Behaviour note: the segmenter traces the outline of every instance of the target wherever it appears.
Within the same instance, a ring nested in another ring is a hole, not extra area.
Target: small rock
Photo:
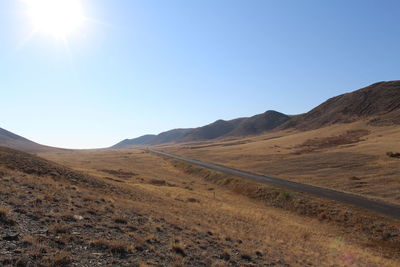
[[[198,203],[201,202],[197,199],[193,198],[189,198],[188,197],[187,202],[196,203]]]
[[[242,254],[241,257],[243,260],[251,261],[252,259],[250,255],[246,254]]]
[[[73,219],[77,221],[83,220],[84,218],[82,216],[78,215],[73,215]]]
[[[227,253],[225,252],[221,254],[220,257],[222,259],[226,261],[229,261],[230,259],[230,255]]]
[[[10,233],[3,237],[3,240],[8,241],[18,241],[19,239],[19,234],[17,233]]]
[[[61,175],[56,171],[52,171],[52,173],[51,171],[49,175],[53,177],[57,177]]]

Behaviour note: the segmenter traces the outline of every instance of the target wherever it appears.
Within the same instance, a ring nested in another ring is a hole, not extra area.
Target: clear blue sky
[[[330,97],[359,88],[378,81],[399,79],[400,63],[400,0],[338,0],[332,1],[312,0],[165,0],[83,0],[86,15],[93,19],[68,38],[69,51],[60,41],[49,36],[37,35],[27,40],[30,22],[22,12],[22,3],[14,0],[0,0],[0,53],[1,127],[43,144],[72,148],[86,148],[110,146],[123,139],[150,133],[157,133],[174,128],[201,126],[219,119],[229,119],[257,114],[272,109],[289,114],[303,113]]]

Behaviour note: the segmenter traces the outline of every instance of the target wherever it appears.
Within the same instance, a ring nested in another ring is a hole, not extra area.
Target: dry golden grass
[[[348,124],[339,124],[312,131],[302,132],[288,131],[267,133],[263,135],[235,140],[219,141],[197,144],[188,144],[164,146],[158,149],[173,153],[210,162],[217,163],[257,173],[284,178],[289,180],[331,188],[338,190],[357,194],[394,203],[400,205],[400,162],[398,158],[388,156],[387,152],[400,152],[400,132],[398,126],[391,126],[373,127],[362,121]]]
[[[316,218],[303,216],[281,209],[268,206],[263,202],[238,193],[230,188],[203,178],[197,173],[187,173],[173,161],[139,150],[132,149],[123,151],[105,151],[43,154],[42,156],[76,169],[104,179],[108,183],[131,190],[135,194],[130,198],[114,196],[93,196],[94,200],[104,198],[113,205],[118,205],[119,210],[131,209],[149,216],[148,227],[148,235],[143,242],[147,243],[155,237],[150,235],[161,231],[158,221],[163,220],[170,222],[182,231],[171,244],[169,257],[174,257],[177,265],[185,266],[186,259],[182,253],[190,254],[191,248],[186,246],[187,238],[190,233],[182,229],[192,229],[199,233],[204,233],[203,237],[198,239],[196,246],[207,248],[211,245],[207,238],[214,237],[224,241],[229,250],[225,251],[213,262],[213,266],[226,266],[227,262],[223,259],[240,256],[244,262],[263,257],[270,263],[280,265],[289,264],[295,266],[395,266],[399,264],[400,255],[392,249],[372,245],[368,237],[333,223],[322,222]],[[187,151],[182,148],[168,148],[172,151],[180,151],[191,156],[204,154],[209,156],[208,160],[214,160],[216,156],[211,157],[212,151],[224,154],[229,152],[223,150],[234,146],[218,147],[211,147]],[[104,169],[136,174],[129,177],[119,177],[118,173],[110,172],[104,173]],[[260,146],[249,142],[248,144],[240,145],[242,150],[248,149],[249,155],[251,150],[248,146]],[[243,158],[239,152],[235,156],[231,155],[229,160],[235,157]],[[282,199],[291,197],[282,192]],[[308,139],[306,135],[298,144]],[[261,148],[256,154],[262,155]],[[206,248],[204,259],[208,257]],[[289,142],[283,141],[286,147]],[[399,224],[394,223],[398,228]]]

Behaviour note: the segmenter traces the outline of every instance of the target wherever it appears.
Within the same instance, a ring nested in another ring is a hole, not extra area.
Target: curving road
[[[373,200],[351,194],[320,187],[304,184],[294,182],[278,178],[270,177],[256,174],[228,167],[216,164],[209,163],[184,157],[175,155],[160,151],[155,150],[148,148],[148,151],[157,154],[172,158],[206,168],[226,173],[238,177],[254,180],[260,182],[269,184],[295,191],[304,192],[315,196],[337,201],[384,215],[396,219],[400,219],[400,206],[388,203]]]

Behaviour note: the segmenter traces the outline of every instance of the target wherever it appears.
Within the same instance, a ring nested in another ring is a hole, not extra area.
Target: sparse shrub
[[[212,267],[224,267],[229,266],[228,263],[227,263],[223,261],[218,261],[220,260],[213,262],[211,266]]]
[[[133,233],[129,233],[129,235],[133,240],[133,247],[135,250],[140,252],[145,250],[147,247],[148,240],[146,240],[140,236]]]
[[[154,234],[150,234],[145,238],[146,242],[151,244],[152,243],[157,243],[160,241],[156,238],[158,237]]]
[[[229,253],[227,252],[229,251],[224,251],[220,256],[220,258],[226,261],[229,261],[231,257]]]
[[[247,253],[243,253],[242,252],[241,257],[243,260],[251,261],[252,259],[251,255],[250,255]]]
[[[282,200],[287,200],[291,198],[289,197],[291,197],[289,192],[283,191],[282,190],[279,194],[279,199]]]
[[[71,211],[66,211],[68,212],[64,212],[56,214],[56,217],[60,220],[67,222],[75,222],[83,219],[83,217],[79,215],[75,214]]]
[[[50,233],[59,234],[65,234],[69,232],[70,231],[70,227],[69,226],[65,224],[61,224],[57,223],[50,226],[47,231]]]
[[[115,223],[122,224],[127,224],[128,222],[129,221],[125,218],[121,217],[115,217],[114,220]]]
[[[310,240],[311,234],[309,232],[305,232],[301,234],[302,239],[306,241]]]
[[[14,266],[20,267],[21,266],[29,266],[29,258],[27,257],[22,257],[20,258],[15,262]],[[11,259],[10,262],[3,262],[4,265],[12,265]]]
[[[327,216],[326,212],[321,212],[320,214],[319,212],[318,218],[319,216],[319,220],[322,220],[320,221],[328,219],[328,214]]]
[[[387,152],[386,155],[393,158],[400,158],[400,153],[396,152]]]
[[[33,245],[36,244],[37,240],[36,237],[29,235],[28,236],[24,236],[22,239],[22,242],[23,246],[28,247]]]
[[[43,254],[44,255],[47,253],[48,249],[49,248],[44,245],[45,244],[37,243],[32,249],[31,255],[30,255],[34,260],[41,259],[43,258]]]
[[[50,266],[58,267],[62,267],[69,266],[72,262],[71,257],[67,252],[61,251],[62,252],[55,253],[50,255],[46,257],[45,261],[49,263],[47,264]]]
[[[16,222],[15,221],[10,214],[10,208],[2,206],[0,206],[0,222],[7,224],[12,225]]]
[[[129,253],[132,252],[132,246],[128,243],[124,241],[112,241],[105,239],[102,239],[91,242],[91,246],[96,248],[110,251],[112,254],[117,255],[124,255]]]
[[[186,254],[183,247],[182,246],[178,244],[174,244],[172,247],[172,251],[176,253],[177,254],[181,255],[183,257],[187,256],[186,255]]]
[[[153,185],[162,186],[168,185],[167,184],[165,180],[151,179],[149,183]]]

